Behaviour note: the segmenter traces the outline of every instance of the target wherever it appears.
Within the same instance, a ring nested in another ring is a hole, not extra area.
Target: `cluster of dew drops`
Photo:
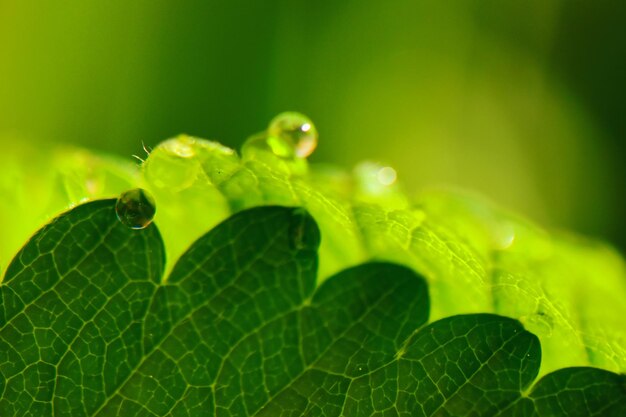
[[[297,112],[284,112],[272,119],[265,131],[251,137],[243,144],[242,151],[244,158],[258,150],[267,151],[282,159],[293,160],[302,160],[310,156],[316,149],[318,142],[318,132],[312,121],[306,116]],[[137,188],[125,192],[118,198],[115,209],[119,221],[129,228],[138,230],[148,227],[151,223],[156,212],[156,206],[153,198],[145,189]],[[356,167],[356,175],[363,180],[362,185],[371,192],[376,193],[396,182],[396,172],[393,168],[375,163],[365,162]]]
[[[305,115],[295,112],[284,112],[272,119],[266,131],[252,137],[244,144],[244,152],[250,148],[259,148],[268,149],[277,156],[283,158],[306,158],[311,155],[318,145],[318,132],[312,121]],[[117,217],[121,223],[132,229],[139,230],[148,227],[151,223],[156,213],[156,207],[154,199],[149,192],[141,188],[137,188],[122,193],[116,203],[115,209]]]

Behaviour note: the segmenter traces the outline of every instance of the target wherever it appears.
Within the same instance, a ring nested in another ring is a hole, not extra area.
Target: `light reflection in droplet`
[[[198,162],[198,153],[201,148],[201,141],[185,135],[180,135],[177,137],[169,139],[159,144],[150,154],[146,160],[142,165],[142,169],[145,177],[150,184],[157,188],[172,191],[180,191],[188,188],[193,185],[197,179],[201,168]]]
[[[153,219],[156,211],[156,207],[154,199],[146,190],[138,188],[122,193],[118,199],[115,208],[116,214],[120,222],[131,229],[143,229],[149,226]]]
[[[378,170],[376,177],[379,183],[385,186],[389,186],[396,182],[397,176],[396,170],[388,166],[382,168]]]
[[[194,138],[185,135],[181,135],[181,136],[171,139],[165,141],[159,145],[162,149],[172,154],[181,158],[192,158],[195,154],[195,146],[196,142]]]
[[[504,223],[498,228],[494,237],[495,242],[495,246],[500,250],[505,250],[511,247],[514,242],[516,237],[515,230],[510,223]]]
[[[318,135],[317,130],[311,120],[306,116],[300,113],[294,112],[285,112],[278,115],[271,121],[267,131],[269,136],[268,141],[271,145],[272,140],[284,143],[283,147],[287,148],[288,152],[280,151],[277,155],[285,158],[284,153],[291,153],[286,157],[291,157],[295,154],[298,158],[306,158],[312,154],[317,147],[318,139]],[[273,150],[277,146],[272,146]]]

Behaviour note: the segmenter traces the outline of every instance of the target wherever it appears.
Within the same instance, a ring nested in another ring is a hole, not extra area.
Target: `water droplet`
[[[369,161],[364,161],[356,166],[354,170],[356,180],[361,190],[369,194],[383,194],[391,191],[397,179],[397,172],[391,167],[382,165],[378,163]]]
[[[146,160],[142,165],[142,170],[147,181],[152,185],[158,188],[173,191],[179,191],[190,187],[196,180],[201,170],[197,157],[198,142],[195,138],[184,135],[181,135],[175,138],[169,139],[161,143],[151,152]]]
[[[117,216],[121,223],[130,228],[135,229],[142,229],[147,227],[152,221],[156,211],[155,202],[151,195],[145,190],[139,188],[124,192],[118,199],[115,208]]]
[[[355,196],[358,200],[366,202],[374,202],[379,203],[383,201],[386,207],[392,209],[402,209],[407,207],[408,202],[399,187],[396,170],[392,167],[375,162],[369,161],[365,161],[356,165],[353,172]]]
[[[268,136],[267,132],[262,132],[248,138],[242,147],[242,161],[245,163],[260,163],[266,167],[271,166],[275,174],[285,174],[291,176],[298,176],[303,175],[308,172],[308,164],[306,159],[297,157],[292,143],[278,136]]]
[[[159,145],[163,149],[173,155],[175,155],[181,158],[193,158],[196,154],[195,150],[196,144],[196,139],[185,135],[180,135],[179,137],[171,139],[165,141]]]
[[[395,169],[389,166],[385,166],[375,162],[365,161],[355,166],[355,176],[360,186],[363,190],[374,194],[383,192],[392,188],[391,186],[397,181],[397,174]]]
[[[391,185],[396,182],[397,176],[396,171],[392,167],[383,167],[379,169],[376,176],[379,183],[385,186]]]
[[[515,241],[516,235],[515,230],[511,224],[507,222],[504,222],[499,225],[500,226],[493,229],[493,238],[494,246],[499,250],[505,250],[511,247]]]
[[[285,158],[289,158],[295,156],[299,158],[306,158],[312,154],[317,147],[318,139],[317,129],[309,118],[301,113],[293,112],[285,112],[276,116],[269,124],[267,142],[275,154]]]
[[[245,142],[242,148],[242,154],[244,159],[254,159],[259,156],[258,151],[267,152],[278,157],[287,159],[293,157],[293,151],[290,147],[289,144],[280,138],[269,138],[265,132],[256,134],[248,138]]]

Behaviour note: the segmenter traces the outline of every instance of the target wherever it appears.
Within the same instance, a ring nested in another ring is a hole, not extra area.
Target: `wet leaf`
[[[297,416],[308,415],[331,416],[409,415],[440,416],[500,415],[525,416],[622,415],[626,409],[625,376],[592,368],[567,368],[547,375],[533,385],[541,360],[540,341],[516,320],[490,314],[455,315],[428,324],[429,300],[427,282],[410,268],[387,262],[369,262],[340,271],[317,286],[317,266],[320,232],[314,219],[303,209],[272,206],[247,209],[231,217],[197,240],[176,263],[166,280],[163,274],[165,266],[163,243],[155,224],[140,230],[129,229],[116,218],[114,199],[83,204],[54,220],[35,235],[13,260],[0,287],[0,416]]]

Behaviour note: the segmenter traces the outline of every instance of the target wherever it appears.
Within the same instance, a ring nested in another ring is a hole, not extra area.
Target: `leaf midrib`
[[[245,267],[240,270],[238,275],[234,277],[227,285],[221,288],[203,302],[189,311],[185,316],[181,316],[176,323],[171,326],[167,333],[163,336],[159,342],[154,344],[152,348],[149,352],[145,352],[141,359],[129,372],[127,376],[110,395],[107,395],[102,404],[91,414],[96,417],[119,392],[135,374],[136,372],[145,362],[164,342],[180,324],[216,298],[232,285],[242,274],[249,270],[254,263],[263,258],[265,253],[280,236],[279,234],[274,234],[266,243],[265,247],[246,263]],[[202,265],[198,265],[173,284],[177,285],[181,282],[190,277],[192,273],[200,269]],[[217,250],[214,246],[207,256],[207,259],[214,255]],[[140,404],[141,408],[146,410],[152,413],[145,404]],[[215,397],[214,389],[212,387],[212,395]],[[145,314],[149,314],[149,307]],[[161,285],[167,281],[166,279]],[[144,339],[142,334],[142,340]],[[215,401],[213,403],[215,407]]]
[[[493,350],[487,358],[483,360],[479,367],[472,372],[466,379],[464,383],[460,385],[446,398],[444,400],[431,414],[432,417],[436,417],[439,412],[447,405],[449,401],[455,397],[461,389],[465,387],[481,370],[488,366],[490,362],[496,355],[505,350],[506,347],[516,338],[520,337],[524,335],[524,331],[520,331],[522,332],[517,332],[507,339],[495,350]],[[438,349],[443,349],[444,345],[440,345]],[[422,358],[417,361],[421,363]],[[467,337],[467,334],[463,336]],[[498,411],[496,409],[496,414]],[[434,351],[433,354],[437,351]]]
[[[353,324],[346,328],[322,351],[292,379],[292,383],[297,380],[310,370],[318,370],[325,373],[338,375],[337,373],[329,371],[325,369],[317,368],[315,366],[325,353],[333,347],[336,342],[345,336],[345,334],[355,327],[359,322],[358,318],[362,318],[370,313],[375,308],[391,293],[395,292],[395,285],[394,287],[384,292],[382,297],[380,297],[374,304],[368,304],[368,306],[359,317],[353,321]],[[255,412],[254,416],[258,416],[260,412],[290,386],[290,383],[279,390],[273,395],[269,397],[265,403]],[[375,371],[372,369],[365,374],[354,377],[344,376],[352,381]],[[377,370],[385,366],[389,363],[386,363],[376,368]],[[394,284],[399,285],[396,280]],[[299,307],[307,307],[302,305]],[[391,359],[393,362],[394,358]]]

